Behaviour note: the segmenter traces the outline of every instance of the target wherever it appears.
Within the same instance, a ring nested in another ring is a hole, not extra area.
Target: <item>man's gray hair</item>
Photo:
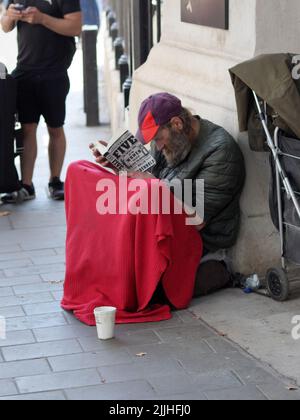
[[[180,115],[177,116],[182,120],[183,124],[183,132],[187,135],[189,136],[191,133],[193,128],[192,127],[193,114],[192,113],[188,108],[182,108],[182,111]],[[171,126],[171,122],[170,122],[164,126],[161,127],[161,129],[165,128],[169,129],[173,126]]]

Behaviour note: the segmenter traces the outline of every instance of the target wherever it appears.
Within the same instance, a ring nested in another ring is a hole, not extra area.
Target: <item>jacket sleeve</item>
[[[205,160],[201,170],[196,178],[204,180],[204,219],[205,223],[209,224],[211,220],[216,217],[226,209],[238,193],[240,193],[244,183],[244,162],[242,154],[236,152],[226,145],[221,145],[211,152],[211,153]],[[203,197],[203,192],[202,194],[195,191],[196,196],[195,198],[196,202],[199,198],[198,194]]]

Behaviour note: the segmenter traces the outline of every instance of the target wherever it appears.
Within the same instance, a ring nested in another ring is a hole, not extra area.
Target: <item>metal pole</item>
[[[161,39],[161,5],[161,0],[157,0],[157,42],[159,43]]]
[[[119,61],[121,57],[124,53],[124,42],[123,38],[119,37],[114,41],[115,59],[115,68],[116,70],[120,70],[120,66]]]
[[[284,255],[284,238],[283,217],[282,201],[281,186],[281,180],[280,175],[278,170],[276,170],[276,184],[277,192],[278,210],[279,222],[279,226],[281,245],[282,269],[286,270],[286,265]],[[275,133],[274,140],[275,138],[275,146],[278,152],[279,141],[279,137],[278,136],[279,132],[279,128],[276,128]]]
[[[148,20],[147,24],[148,28],[148,54],[154,43],[153,40],[153,20],[154,8],[152,2],[152,0],[148,0],[148,17],[147,15]]]
[[[132,4],[134,0],[127,0],[128,5],[127,14],[127,25],[128,37],[127,54],[129,58],[129,73],[132,77],[134,71],[133,64],[133,59],[134,61],[133,54],[133,40],[132,21]]]
[[[83,60],[84,72],[84,95],[85,101],[86,123],[88,127],[98,126],[100,125],[99,118],[99,107],[98,84],[98,75],[97,52],[97,44],[98,26],[83,26],[82,37]]]

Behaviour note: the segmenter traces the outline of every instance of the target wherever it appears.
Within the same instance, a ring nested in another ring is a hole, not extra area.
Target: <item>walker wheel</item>
[[[289,299],[290,292],[289,281],[286,272],[282,269],[272,268],[267,272],[266,279],[267,289],[271,297],[276,301],[283,302]]]

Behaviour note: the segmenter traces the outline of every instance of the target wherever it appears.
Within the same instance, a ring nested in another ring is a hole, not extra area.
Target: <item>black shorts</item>
[[[52,128],[59,128],[63,126],[65,122],[66,110],[66,99],[70,89],[70,83],[68,75],[66,74],[53,78],[45,78],[38,75],[27,78],[22,78],[18,79],[18,88],[17,107],[19,118],[19,122],[23,124],[39,123],[40,117],[43,116],[47,125]]]

